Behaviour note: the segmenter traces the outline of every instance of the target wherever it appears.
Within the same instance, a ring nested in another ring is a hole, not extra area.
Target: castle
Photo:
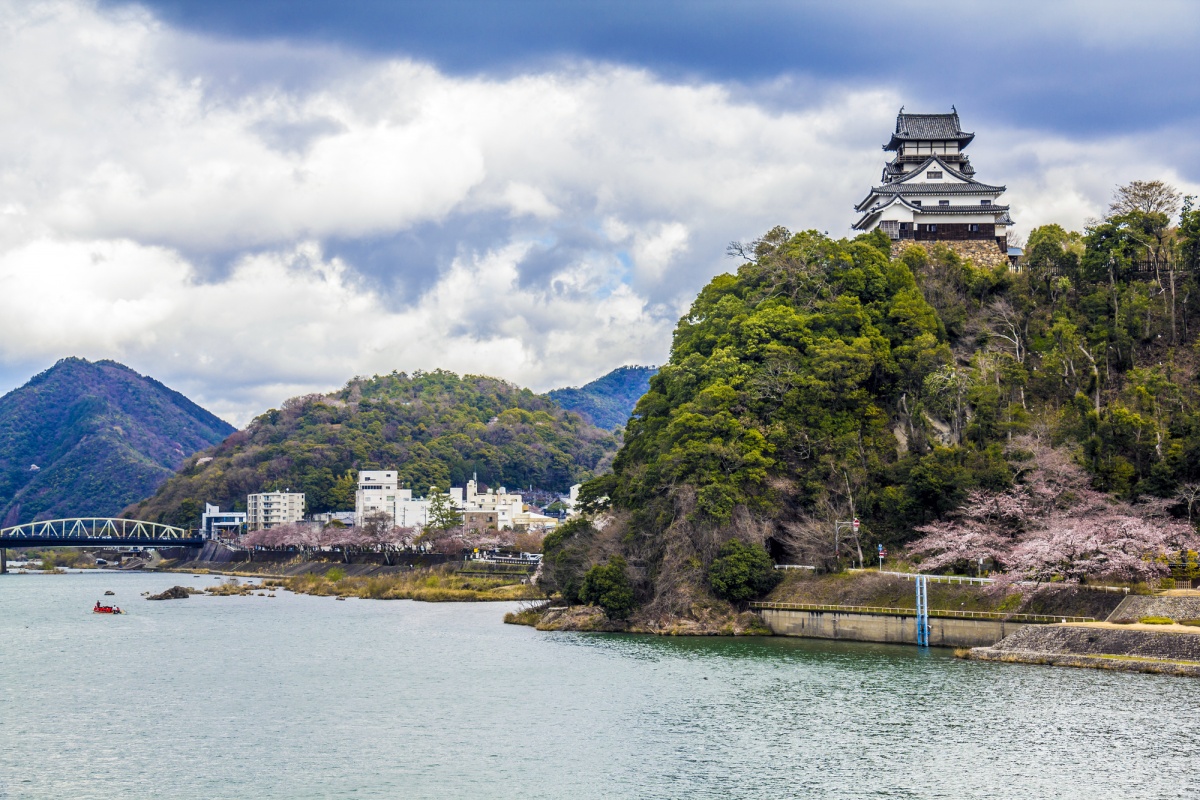
[[[885,164],[881,180],[855,208],[861,215],[853,227],[865,233],[879,228],[892,239],[894,254],[914,243],[942,242],[978,264],[989,266],[1008,262],[1007,229],[1012,223],[1008,207],[999,201],[1007,187],[986,184],[974,179],[975,170],[963,151],[974,138],[974,133],[963,132],[956,109],[948,114],[906,114],[902,108],[897,117],[895,129],[883,150],[896,153],[894,158]]]

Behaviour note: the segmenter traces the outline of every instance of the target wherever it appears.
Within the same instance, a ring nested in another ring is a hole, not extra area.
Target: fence
[[[941,610],[931,609],[927,612],[929,617],[934,617],[993,620],[1050,624],[1064,622],[1094,622],[1096,618],[1068,616],[956,610]],[[918,612],[914,609],[889,607],[856,606],[771,602],[752,602],[749,607],[760,610],[779,610],[822,611],[852,613],[914,616]]]

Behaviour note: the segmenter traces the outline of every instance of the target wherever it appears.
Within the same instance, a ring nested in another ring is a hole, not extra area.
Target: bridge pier
[[[6,548],[2,545],[0,545],[0,574],[7,574]]]

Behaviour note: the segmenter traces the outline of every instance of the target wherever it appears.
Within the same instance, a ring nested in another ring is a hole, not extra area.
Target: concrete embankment
[[[777,635],[882,643],[917,644],[917,620],[915,612],[900,609],[875,612],[842,610],[781,609],[760,607],[756,609],[770,629]],[[991,645],[1020,630],[1029,624],[1002,619],[975,619],[931,616],[929,620],[930,644],[934,646],[957,647],[977,647]]]
[[[1091,668],[1200,677],[1200,632],[1150,630],[1152,626],[1120,627],[1110,623],[1073,625],[1030,626],[989,647],[980,647],[970,650],[969,658],[978,660]]]

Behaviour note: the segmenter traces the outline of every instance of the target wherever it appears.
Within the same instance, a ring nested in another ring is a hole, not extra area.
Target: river
[[[223,597],[147,602],[139,595],[177,584],[209,586],[217,577],[89,572],[74,575],[0,575],[0,798],[504,798],[1196,798],[1198,684],[1188,679],[957,661],[946,651],[781,638],[717,639],[545,633],[500,623],[505,605],[349,600],[294,595]],[[94,601],[112,600],[133,612],[116,618],[89,613]]]

